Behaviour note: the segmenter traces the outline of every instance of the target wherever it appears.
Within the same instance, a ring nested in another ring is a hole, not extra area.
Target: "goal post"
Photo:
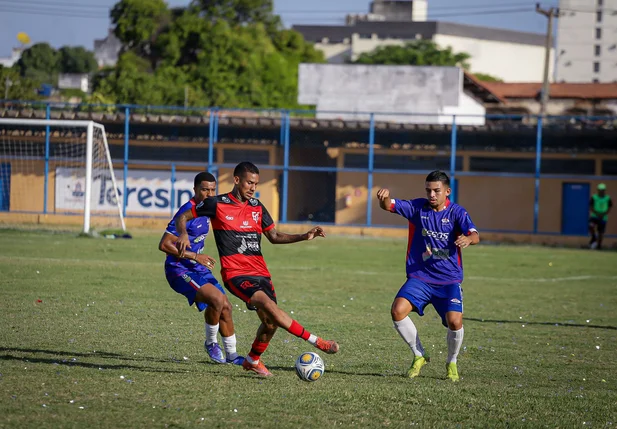
[[[126,230],[120,195],[104,126],[93,121],[81,120],[49,120],[0,118],[0,214],[7,212],[15,215],[32,213],[60,215],[83,215],[83,233],[89,233],[96,227]]]

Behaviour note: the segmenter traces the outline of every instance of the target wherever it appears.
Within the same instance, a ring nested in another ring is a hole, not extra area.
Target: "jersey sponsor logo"
[[[227,215],[226,214],[225,219],[232,221],[234,220],[234,217]]]
[[[243,225],[239,227],[243,229],[252,228],[249,224],[249,221],[243,221],[242,224]]]
[[[251,198],[249,201],[249,203],[253,206],[257,206],[258,204],[258,200]]]
[[[423,236],[433,238],[438,240],[447,241],[449,238],[450,233],[430,231],[425,228],[422,229],[422,234]]]
[[[260,216],[259,212],[252,212],[252,217],[255,223],[259,223],[259,216]]]
[[[239,286],[239,288],[243,289],[247,289],[252,287],[253,285],[253,283],[247,280],[244,280]]]
[[[441,222],[444,224],[445,224],[449,223],[449,219],[447,218],[443,218]]]
[[[243,254],[248,250],[256,252],[260,252],[260,247],[258,242],[249,240],[248,241],[244,238],[242,238],[241,246],[237,249],[238,253]]]
[[[422,252],[422,257],[424,262],[432,258],[435,259],[447,260],[450,256],[450,250],[448,249],[443,249],[433,248],[431,249],[427,244],[426,248],[426,252]]]
[[[195,238],[193,242],[195,243],[199,243],[205,240],[207,236],[207,234],[203,234]]]
[[[451,302],[456,304],[460,304],[462,302],[459,299],[455,298],[454,298],[450,300]]]

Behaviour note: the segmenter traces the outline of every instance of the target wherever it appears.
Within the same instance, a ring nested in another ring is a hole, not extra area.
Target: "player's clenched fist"
[[[390,208],[390,193],[389,189],[385,188],[381,188],[377,193],[377,197],[380,203],[380,207],[385,210],[389,210]]]

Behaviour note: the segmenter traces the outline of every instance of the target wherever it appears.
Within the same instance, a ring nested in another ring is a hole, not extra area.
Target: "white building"
[[[85,93],[89,92],[89,74],[65,74],[61,73],[58,77],[58,88],[63,89],[78,89]]]
[[[329,63],[341,64],[357,59],[360,54],[372,51],[378,47],[389,45],[402,45],[407,42],[422,39],[432,40],[442,48],[451,47],[454,52],[465,52],[471,55],[469,62],[471,73],[486,73],[497,77],[507,82],[538,81],[543,79],[546,35],[434,21],[427,21],[426,0],[404,1],[375,0],[371,6],[371,14],[359,16],[347,16],[347,25],[335,26],[300,25],[292,27],[297,31],[303,34],[306,40],[314,42],[316,47],[324,52]],[[552,60],[550,74],[553,75]]]
[[[106,38],[102,39],[96,39],[94,42],[94,53],[99,67],[111,66],[114,67],[117,61],[119,53],[122,47],[122,43],[115,36],[112,29],[110,29]]]
[[[559,0],[560,12],[557,25],[558,30],[557,43],[557,58],[556,81],[561,82],[617,82],[617,0]]]
[[[19,61],[21,57],[22,51],[23,53],[23,48],[13,48],[10,57],[0,57],[0,65],[9,68],[11,67]]]

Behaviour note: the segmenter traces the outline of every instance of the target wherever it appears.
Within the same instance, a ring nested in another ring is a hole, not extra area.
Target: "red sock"
[[[252,345],[251,350],[248,355],[252,360],[257,361],[260,359],[261,354],[265,352],[270,343],[266,342],[261,342],[257,340],[256,338]]]
[[[308,340],[311,334],[306,329],[305,331],[304,327],[294,320],[292,320],[291,326],[287,329],[290,333],[305,340],[305,341]]]

